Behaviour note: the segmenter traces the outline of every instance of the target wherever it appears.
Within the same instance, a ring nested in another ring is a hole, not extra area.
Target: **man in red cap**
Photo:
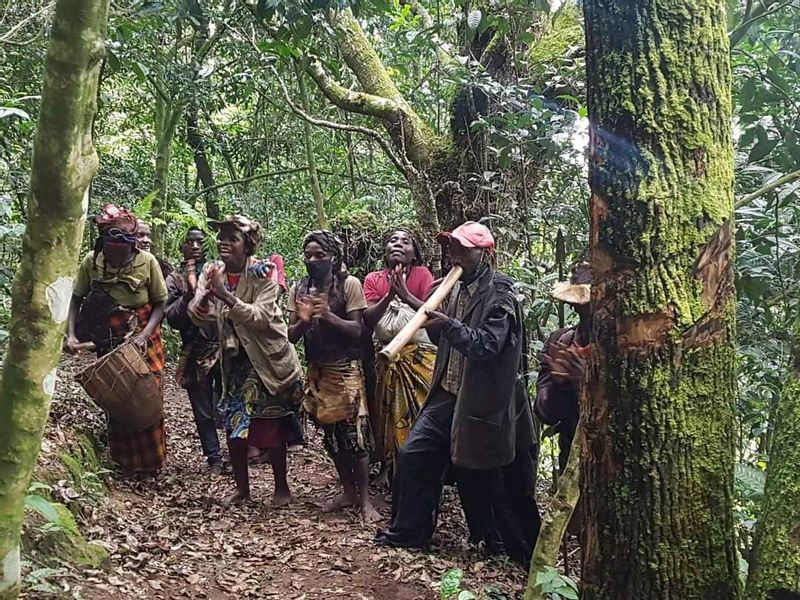
[[[541,523],[533,495],[537,438],[528,395],[526,341],[522,310],[510,278],[493,268],[495,243],[490,230],[477,222],[466,222],[451,233],[440,233],[439,240],[448,243],[451,262],[464,270],[443,312],[429,311],[428,334],[439,347],[430,394],[404,445],[398,450],[390,529],[377,535],[375,542],[396,547],[426,547],[434,533],[445,475],[452,465],[473,542],[483,545],[491,552],[503,551],[519,563],[527,563]]]

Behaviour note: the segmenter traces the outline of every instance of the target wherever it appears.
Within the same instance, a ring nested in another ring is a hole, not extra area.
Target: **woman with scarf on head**
[[[308,367],[308,377],[304,406],[309,414],[324,430],[324,446],[334,461],[344,491],[323,508],[323,512],[333,512],[349,506],[357,506],[365,520],[372,521],[380,518],[371,503],[368,492],[370,433],[364,377],[362,367],[362,314],[367,305],[360,281],[342,270],[343,250],[340,240],[329,231],[315,231],[307,235],[303,243],[303,251],[308,275],[290,289],[288,308],[290,315],[289,339],[294,343],[303,338]]]
[[[288,341],[287,330],[278,301],[280,289],[273,267],[253,255],[262,241],[260,224],[237,214],[210,225],[219,232],[217,236],[220,261],[205,264],[188,309],[190,317],[197,325],[216,323],[223,388],[220,410],[226,431],[230,458],[237,491],[223,501],[224,505],[237,504],[249,499],[248,445],[268,449],[275,483],[272,505],[276,507],[289,504],[292,500],[287,477],[286,449],[295,434],[294,421],[301,394],[301,367],[294,348]]]
[[[107,204],[94,220],[100,232],[93,250],[82,261],[75,283],[68,321],[68,334],[65,346],[68,352],[77,353],[80,342],[93,342],[98,356],[103,356],[128,339],[146,351],[145,357],[153,374],[161,378],[165,362],[160,326],[164,312],[167,290],[159,265],[151,254],[136,249],[137,219],[126,209]],[[166,456],[166,439],[163,417],[160,422],[142,431],[129,430],[125,424],[108,417],[111,456],[124,472],[143,475],[155,473],[161,468]]]
[[[364,324],[373,331],[378,351],[392,340],[411,319],[422,304],[434,281],[433,275],[422,263],[421,249],[416,239],[407,231],[397,230],[389,233],[385,239],[385,268],[367,275],[364,284],[364,293],[369,306],[364,313]],[[429,392],[437,350],[424,329],[420,329],[409,344],[402,349],[395,362],[377,361],[377,377],[376,396],[380,414],[376,416],[381,428],[375,433],[383,450],[383,466],[381,480],[385,481],[397,450],[404,442]]]

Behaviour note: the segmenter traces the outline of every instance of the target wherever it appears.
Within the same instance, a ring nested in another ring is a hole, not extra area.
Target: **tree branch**
[[[734,206],[735,210],[746,206],[758,198],[771,192],[781,186],[794,181],[800,179],[800,169],[777,178],[766,184],[761,188],[756,191],[741,198],[735,202]]]
[[[274,67],[270,66],[283,92],[287,104],[294,113],[305,120],[314,125],[341,131],[349,131],[356,132],[369,137],[375,140],[380,145],[392,162],[402,173],[408,177],[411,172],[416,173],[416,169],[409,163],[407,159],[401,159],[394,151],[389,141],[383,138],[378,131],[363,126],[350,125],[319,119],[306,113],[291,100],[287,88]]]
[[[241,179],[224,182],[207,187],[197,191],[188,196],[188,201],[193,200],[202,195],[219,189],[225,187],[247,183],[252,181],[271,177],[285,175],[308,170],[306,166],[303,166],[290,169],[258,174],[247,177]]]
[[[396,102],[379,96],[351,90],[343,86],[334,80],[327,74],[319,61],[314,58],[309,58],[307,70],[309,74],[323,93],[330,101],[341,109],[386,120],[398,120],[401,109]]]
[[[47,5],[23,19],[6,32],[3,36],[0,36],[0,43],[12,43],[11,39],[15,33],[24,27],[30,22],[32,21],[41,14],[48,11],[53,8],[56,2],[49,2]]]
[[[738,45],[744,38],[747,34],[751,26],[758,21],[775,13],[792,4],[796,0],[789,0],[777,5],[774,3],[766,4],[762,1],[757,5],[747,17],[745,21],[729,33],[730,40],[730,44],[732,48]]]
[[[413,12],[419,16],[424,29],[431,32],[431,40],[435,47],[436,54],[440,67],[446,69],[456,62],[453,56],[449,51],[446,45],[439,36],[435,22],[425,6],[418,0],[405,0],[401,3],[410,5]]]

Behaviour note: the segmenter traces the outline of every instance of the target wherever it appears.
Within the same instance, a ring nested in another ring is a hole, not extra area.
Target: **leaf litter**
[[[506,560],[486,557],[466,542],[467,532],[455,489],[446,487],[433,548],[427,552],[377,547],[371,541],[378,528],[386,526],[390,508],[388,491],[372,488],[375,506],[385,519],[377,525],[365,525],[354,510],[323,516],[319,507],[339,491],[334,467],[322,449],[321,434],[310,428],[307,448],[289,454],[289,469],[294,502],[288,507],[273,509],[269,505],[273,488],[270,465],[251,466],[251,502],[224,510],[215,501],[234,490],[231,477],[210,475],[202,455],[186,392],[175,384],[171,368],[164,381],[168,455],[164,470],[154,479],[142,481],[115,478],[109,480],[109,491],[88,510],[82,510],[78,520],[85,535],[108,549],[111,555],[107,570],[70,567],[56,580],[63,597],[92,599],[123,598],[284,598],[294,600],[315,600],[335,597],[359,600],[424,600],[438,598],[438,583],[448,570],[460,567],[466,572],[461,586],[476,593],[479,598],[518,598],[524,588],[527,573]],[[62,363],[38,468],[45,471],[70,444],[76,431],[92,431],[102,440],[105,435],[104,418],[71,377],[88,359],[66,358]],[[41,599],[42,594],[30,592],[24,595]]]

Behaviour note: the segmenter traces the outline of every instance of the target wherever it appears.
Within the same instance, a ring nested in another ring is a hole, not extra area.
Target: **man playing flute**
[[[527,564],[541,523],[534,497],[537,437],[528,395],[526,340],[522,310],[514,289],[514,281],[494,268],[495,241],[487,226],[468,221],[450,233],[439,234],[440,240],[448,243],[452,263],[464,269],[460,280],[453,290],[443,311],[429,311],[426,330],[439,347],[429,396],[406,441],[397,454],[397,467],[392,496],[392,519],[389,529],[376,535],[376,543],[396,547],[427,547],[435,528],[442,489],[448,468],[453,468],[470,532],[470,540],[495,553],[504,552],[519,563]]]

